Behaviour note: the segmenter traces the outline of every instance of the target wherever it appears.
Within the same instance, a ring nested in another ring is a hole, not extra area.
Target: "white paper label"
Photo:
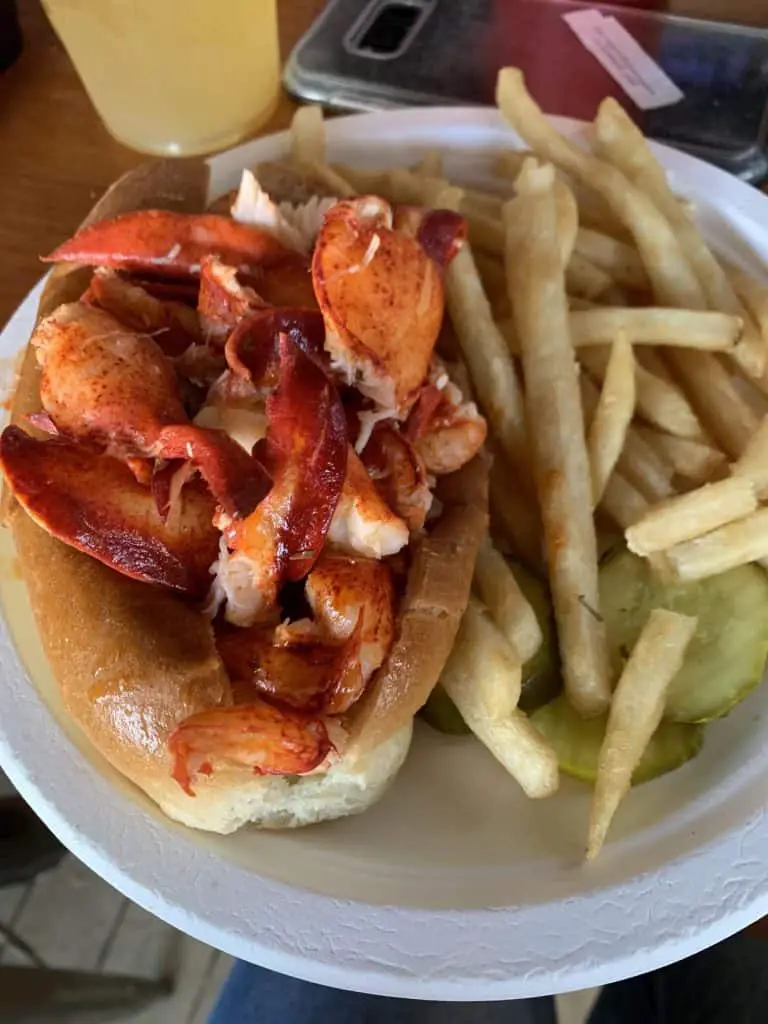
[[[641,47],[625,28],[613,17],[603,16],[598,10],[590,9],[564,14],[563,18],[582,44],[614,79],[640,110],[653,110],[679,102],[684,94],[662,69]]]

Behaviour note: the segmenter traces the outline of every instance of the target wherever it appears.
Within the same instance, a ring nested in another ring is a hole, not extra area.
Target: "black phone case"
[[[286,88],[298,97],[338,109],[367,110],[416,105],[492,105],[498,68],[509,64],[522,67],[532,94],[548,113],[592,120],[602,97],[614,95],[647,135],[717,164],[744,179],[755,182],[768,176],[767,140],[768,128],[768,30],[669,16],[638,8],[567,0],[475,0],[469,4],[441,0],[333,0],[290,55],[284,78]],[[641,112],[569,29],[562,15],[581,9],[596,9],[617,19],[683,91],[683,99],[670,107]],[[395,31],[375,29],[392,8],[411,9],[397,12],[406,27],[399,42]]]

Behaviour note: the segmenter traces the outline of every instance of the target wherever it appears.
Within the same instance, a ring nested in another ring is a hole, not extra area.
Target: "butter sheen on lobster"
[[[464,241],[464,223],[452,212],[394,208],[377,197],[315,202],[303,218],[304,234],[279,229],[269,197],[250,202],[254,186],[246,173],[232,216],[200,212],[205,171],[157,165],[156,173],[128,176],[112,188],[82,230],[48,257],[56,263],[17,389],[12,423],[0,437],[0,463],[13,501],[8,515],[43,642],[68,708],[100,751],[172,816],[196,827],[228,832],[249,820],[266,827],[290,826],[362,810],[377,799],[407,754],[413,716],[435,685],[466,602],[476,547],[485,526],[484,420],[457,389],[434,351],[443,321],[442,269]],[[72,591],[72,606],[52,614],[54,585]],[[164,209],[162,192],[184,196],[181,209]],[[176,173],[186,176],[182,189],[163,184]],[[450,581],[441,563],[453,562]]]

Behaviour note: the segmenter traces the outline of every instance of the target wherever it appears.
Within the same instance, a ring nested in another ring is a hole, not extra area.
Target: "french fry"
[[[727,276],[738,297],[759,327],[763,341],[768,345],[768,286],[741,268],[730,264],[727,269]]]
[[[521,662],[526,663],[537,653],[543,641],[542,631],[536,614],[521,590],[512,571],[506,561],[488,539],[479,549],[476,563],[474,582],[479,597],[488,609],[495,624],[515,649]]]
[[[581,227],[575,240],[575,251],[608,274],[617,284],[636,291],[650,291],[650,282],[644,266],[637,251],[630,245],[611,236],[589,228]]]
[[[603,492],[600,508],[619,526],[623,529],[628,528],[645,514],[649,507],[648,501],[622,474],[615,470],[610,477]]]
[[[443,178],[443,160],[442,153],[437,149],[429,149],[413,169],[415,173],[428,177]]]
[[[635,380],[637,413],[649,422],[674,435],[687,438],[697,438],[701,436],[701,427],[689,404],[678,388],[667,380],[657,377],[640,365],[635,351]],[[609,346],[588,346],[578,350],[577,356],[582,367],[599,383],[604,379],[610,352]],[[665,461],[674,461],[665,457]]]
[[[664,555],[678,579],[682,581],[698,580],[724,572],[737,566],[768,558],[768,509],[760,509],[749,516],[731,523],[702,536],[667,549]]]
[[[464,649],[460,662],[467,668],[477,663],[479,670],[472,667],[469,682],[474,703],[477,711],[487,718],[500,719],[508,717],[517,706],[520,697],[522,681],[522,662],[517,652],[495,623],[489,609],[476,596],[470,596],[456,641],[456,646]]]
[[[484,289],[500,329],[504,333],[501,324],[509,320],[509,302],[506,289],[506,277],[503,262],[500,258],[481,252],[473,252],[474,260]]]
[[[706,309],[706,301],[698,280],[691,269],[676,237],[668,222],[648,197],[631,183],[617,168],[583,151],[566,139],[552,126],[526,89],[522,73],[517,68],[505,68],[500,71],[497,81],[497,102],[502,112],[517,132],[538,156],[555,164],[582,184],[596,190],[609,205],[617,219],[621,221],[631,233],[653,286],[654,292],[660,304],[692,309]]]
[[[567,185],[556,177],[553,188],[556,212],[557,228],[557,233],[562,264],[567,268],[572,259],[579,230],[579,222],[578,209],[574,195]]]
[[[605,294],[611,287],[613,283],[611,278],[605,271],[598,267],[578,252],[573,252],[566,267],[566,287],[569,294],[588,299],[595,299]]]
[[[626,530],[625,534],[628,547],[635,554],[646,556],[708,533],[726,524],[749,515],[757,509],[758,504],[754,485],[746,476],[734,476],[718,482],[704,485],[698,489],[676,497],[652,507],[643,518]]]
[[[634,414],[635,404],[635,367],[632,349],[624,334],[620,332],[612,347],[605,373],[603,387],[588,431],[587,444],[591,474],[593,507],[598,505],[624,446],[627,431]]]
[[[625,666],[614,693],[605,733],[599,756],[596,781],[591,805],[586,859],[593,860],[600,851],[617,808],[631,786],[632,775],[662,718],[668,688],[683,663],[686,650],[695,632],[697,619],[664,609],[653,609]]]
[[[574,347],[612,343],[620,329],[625,332],[629,342],[634,345],[672,346],[717,351],[733,350],[741,335],[743,324],[740,318],[716,312],[661,308],[609,308],[601,307],[571,312],[571,329]]]
[[[722,268],[708,247],[691,216],[683,207],[669,186],[666,172],[654,156],[646,139],[619,104],[611,97],[601,103],[595,123],[596,144],[598,152],[647,195],[671,226],[689,265],[696,276],[708,308],[743,317],[745,324],[744,334],[732,353],[735,362],[751,377],[760,377],[765,370],[768,359],[768,348],[745,314],[744,308]],[[686,307],[687,303],[672,303]]]
[[[470,599],[452,651],[441,677],[441,684],[454,703],[468,727],[517,781],[530,798],[544,798],[556,792],[559,784],[559,770],[555,752],[527,717],[516,708],[521,679],[521,663],[515,651],[492,622],[488,613],[474,597]]]
[[[360,194],[374,194],[389,199],[388,190],[389,172],[378,170],[370,170],[343,164],[333,164],[329,166],[335,171]]]
[[[504,339],[495,323],[490,305],[484,291],[470,247],[465,244],[446,268],[445,277],[446,305],[480,403],[488,419],[498,444],[515,469],[525,489],[530,490],[530,469],[528,453],[528,437],[521,385],[513,362]],[[434,197],[432,205],[438,208],[457,209],[460,204],[460,190],[442,187]]]
[[[290,129],[290,137],[291,157],[297,163],[301,164],[322,163],[325,159],[325,132],[323,114],[321,106],[313,104],[299,107],[293,116]]]
[[[589,187],[569,178],[569,186],[572,190],[577,203],[580,225],[603,233],[632,245],[632,237],[624,225],[615,215],[613,211],[600,194]]]
[[[574,356],[570,341],[564,275],[559,255],[553,167],[537,167],[529,160],[517,180],[518,196],[503,207],[507,239],[506,266],[510,296],[522,352],[526,407],[530,423],[537,423],[530,440],[548,555],[550,582],[558,629],[566,690],[574,707],[586,716],[602,713],[610,702],[610,680],[604,624],[599,614],[596,537],[591,510],[591,488]]]
[[[506,459],[495,450],[491,441],[488,446],[494,455],[489,477],[489,498],[491,525],[494,536],[501,536],[511,547],[516,556],[527,565],[538,570],[543,565],[541,524],[534,498],[526,493]]]
[[[573,296],[569,294],[568,299],[569,309],[572,311],[576,311],[599,308],[594,301],[578,296]]]
[[[701,422],[720,448],[732,459],[738,459],[758,427],[759,421],[757,415],[736,385],[731,374],[715,355],[709,353],[688,351],[680,349],[669,349],[665,356]]]
[[[732,473],[736,475],[746,475],[752,480],[756,487],[761,500],[768,500],[768,415],[766,415],[760,423],[758,428],[750,439],[741,456],[731,467]]]
[[[635,423],[635,429],[645,442],[674,467],[675,474],[688,482],[699,485],[709,482],[723,474],[727,465],[727,458],[722,452],[703,441],[695,438],[677,436]]]
[[[674,491],[670,483],[675,470],[643,441],[631,425],[626,431],[623,449],[617,463],[618,470],[651,502],[657,502],[672,496]],[[579,381],[580,385],[586,430],[593,419],[599,400],[599,390],[586,375],[582,374]]]
[[[316,179],[324,184],[339,198],[351,198],[359,194],[354,186],[341,175],[337,170],[321,160],[301,161],[299,165],[305,167]]]
[[[517,177],[521,169],[526,158],[536,156],[531,150],[520,149],[522,150],[505,150],[497,154],[494,161],[494,172],[499,177],[505,178],[513,182]]]

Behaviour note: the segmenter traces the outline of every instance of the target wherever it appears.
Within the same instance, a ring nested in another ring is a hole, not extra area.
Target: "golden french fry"
[[[542,631],[536,614],[521,590],[505,558],[496,549],[489,539],[479,549],[475,570],[474,584],[479,597],[487,607],[495,624],[515,649],[521,662],[526,663],[537,653],[543,641]]]
[[[610,344],[620,330],[624,331],[630,343],[634,345],[672,346],[724,352],[733,348],[741,335],[743,324],[740,318],[716,312],[661,308],[612,308],[601,307],[571,312],[571,329],[574,346],[578,348],[589,345]]]
[[[467,671],[468,681],[474,708],[482,716],[493,719],[508,717],[517,706],[520,697],[522,680],[522,662],[517,652],[495,623],[490,611],[476,596],[470,596],[456,640],[456,646],[463,649],[458,661]]]
[[[698,280],[691,269],[676,237],[665,218],[647,196],[637,188],[615,167],[581,150],[557,132],[527,91],[521,71],[515,68],[503,68],[497,78],[497,102],[502,112],[518,133],[539,156],[557,165],[583,185],[594,188],[610,206],[614,214],[632,234],[658,300],[661,304],[693,309],[706,309],[706,301]]]
[[[441,151],[437,149],[429,149],[413,169],[415,173],[428,177],[432,177],[443,178],[443,159]]]
[[[701,436],[701,427],[691,407],[678,388],[667,380],[657,377],[640,364],[635,351],[635,380],[637,413],[649,422],[674,435],[687,438],[697,438]],[[610,351],[609,346],[587,346],[578,350],[577,356],[581,365],[597,382],[602,382],[606,372]]]
[[[610,701],[610,681],[604,625],[599,610],[595,529],[591,511],[591,488],[574,356],[570,341],[564,274],[560,259],[552,166],[538,167],[528,160],[517,180],[518,196],[503,207],[507,239],[506,266],[510,296],[522,353],[526,408],[530,422],[536,424],[530,439],[549,563],[550,582],[557,623],[566,690],[574,707],[589,716],[603,712]]]
[[[662,718],[668,687],[682,666],[686,650],[696,630],[697,619],[664,609],[653,609],[625,666],[614,693],[605,733],[599,756],[597,774],[590,812],[587,852],[587,859],[593,860],[600,851],[617,808],[631,786],[632,775]]]
[[[385,171],[364,169],[344,164],[331,164],[331,169],[335,171],[360,194],[374,194],[389,199],[388,191],[389,173]]]
[[[499,177],[506,178],[513,182],[516,179],[521,169],[526,158],[536,155],[529,150],[522,149],[520,150],[506,150],[498,153],[494,161],[494,172]]]
[[[445,277],[446,305],[478,397],[498,444],[515,469],[524,487],[529,489],[530,473],[527,430],[521,385],[505,341],[496,324],[469,246],[464,245],[446,268]],[[460,204],[460,189],[441,188],[436,192],[432,206],[456,210]]]
[[[600,232],[623,241],[629,244],[633,244],[632,237],[625,226],[615,215],[611,208],[600,194],[590,187],[568,178],[569,186],[572,190],[578,206],[580,225]]]
[[[578,210],[572,194],[564,183],[555,181],[555,190],[561,258],[567,263],[572,259],[576,261],[575,270],[569,271],[568,282],[574,292],[581,288],[597,295],[611,286],[611,277],[582,255],[572,255],[578,229]],[[474,250],[479,250],[488,254],[504,255],[504,231],[500,222],[502,202],[499,198],[465,190],[459,209],[467,222],[469,240]]]
[[[487,612],[475,598],[470,599],[452,651],[441,677],[441,684],[454,703],[468,727],[517,781],[530,798],[543,798],[556,792],[559,782],[558,762],[554,751],[528,718],[515,707],[519,694],[521,678],[521,663],[514,650],[491,621]]]
[[[726,524],[749,515],[757,509],[758,503],[754,486],[748,478],[743,476],[734,476],[717,482],[704,485],[696,490],[675,497],[650,508],[644,517],[625,531],[628,548],[636,554],[645,556],[706,534]]]
[[[753,320],[762,340],[764,346],[768,346],[768,286],[739,267],[729,266],[727,272],[729,280],[739,299]],[[764,392],[768,392],[768,366],[761,375],[754,375],[754,383]]]
[[[737,566],[768,558],[768,509],[761,509],[742,519],[731,523],[702,536],[667,549],[664,554],[677,578],[683,581],[696,580],[719,574]]]
[[[325,131],[322,107],[315,104],[299,107],[293,116],[290,129],[291,158],[299,164],[304,164],[318,162],[322,163],[325,159]]]
[[[588,299],[596,299],[606,294],[613,285],[611,277],[604,271],[578,252],[573,252],[566,267],[566,287],[569,294]]]
[[[506,337],[505,329],[502,328],[502,323],[509,321],[509,302],[506,289],[506,277],[502,259],[480,251],[473,251],[474,260],[484,289],[492,309],[494,317],[497,321],[499,328]]]
[[[650,283],[645,268],[637,251],[630,245],[601,232],[581,226],[578,231],[575,243],[575,251],[590,261],[594,265],[608,273],[611,278],[620,285],[635,291],[650,291]]]
[[[578,311],[599,308],[594,301],[578,296],[573,296],[569,294],[568,299],[569,309],[572,311]]]
[[[657,502],[672,496],[674,492],[671,481],[675,469],[646,444],[635,430],[633,425],[626,430],[623,449],[617,463],[617,468],[650,502]],[[597,408],[599,397],[599,391],[592,381],[583,373],[579,380],[582,398],[585,426],[590,424]]]
[[[610,477],[605,487],[600,505],[600,509],[606,513],[617,525],[624,529],[630,526],[644,515],[649,507],[648,501],[622,474],[615,470]]]
[[[315,179],[323,183],[337,196],[341,198],[350,198],[359,194],[354,186],[341,175],[337,170],[321,160],[312,160],[310,161],[296,161],[300,166],[305,167]]]
[[[758,427],[759,421],[757,415],[736,385],[732,375],[714,354],[673,348],[665,352],[665,356],[701,422],[720,448],[732,459],[738,459]]]
[[[648,196],[670,225],[690,266],[699,282],[707,307],[742,317],[746,320],[744,334],[732,353],[735,362],[751,377],[760,377],[765,370],[768,359],[768,349],[745,314],[744,308],[722,268],[704,240],[695,223],[669,187],[666,171],[654,156],[646,139],[619,104],[610,97],[601,103],[595,123],[597,151]]]
[[[724,472],[727,464],[726,456],[722,452],[703,441],[696,438],[677,436],[637,424],[634,427],[645,442],[674,467],[675,474],[685,480],[697,485],[712,481]]]
[[[753,481],[762,500],[768,499],[768,414],[762,420],[747,444],[741,456],[731,467],[732,473],[736,475],[746,475]]]
[[[635,367],[632,349],[624,334],[620,332],[611,349],[597,406],[588,431],[587,442],[591,474],[593,507],[598,505],[624,446],[627,431],[634,415],[635,403]]]
[[[568,186],[556,176],[553,187],[556,211],[557,233],[562,264],[567,268],[572,258],[579,230],[579,220],[578,209],[574,195]]]

